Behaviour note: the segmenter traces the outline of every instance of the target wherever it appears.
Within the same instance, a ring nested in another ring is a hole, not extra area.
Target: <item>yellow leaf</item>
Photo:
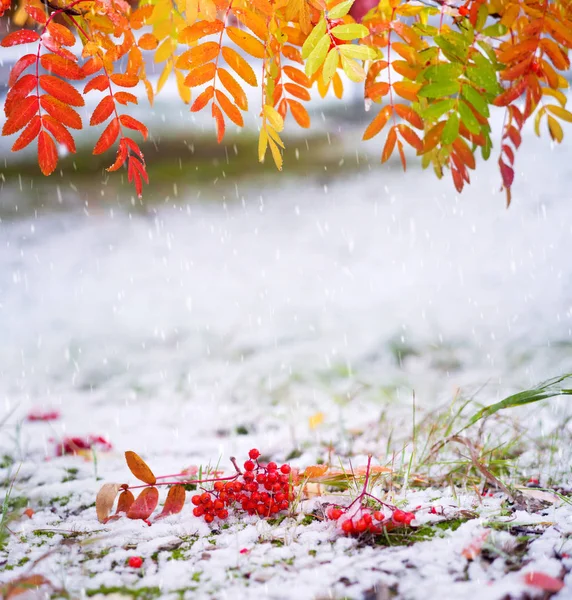
[[[316,429],[319,425],[323,423],[324,419],[324,415],[322,412],[318,412],[313,415],[309,418],[309,425],[310,429]]]
[[[259,137],[258,146],[258,152],[259,162],[263,162],[266,153],[268,142],[268,135],[265,129],[261,129]]]
[[[187,24],[191,25],[197,21],[199,5],[198,0],[186,0],[185,16]]]
[[[184,82],[185,76],[177,69],[175,72],[178,91],[181,98],[185,104],[189,104],[191,99],[191,92],[190,88],[185,85]]]
[[[310,77],[321,67],[325,60],[330,46],[331,41],[328,34],[324,34],[322,38],[318,42],[306,61],[305,70],[306,74]]]
[[[548,115],[548,126],[550,134],[553,140],[561,144],[563,137],[563,131],[561,126],[559,122],[555,119],[552,116]]]
[[[269,139],[269,144],[273,159],[275,163],[278,170],[282,170],[283,159],[279,149],[275,142],[271,139]]]
[[[324,63],[322,71],[322,78],[324,83],[328,84],[331,80],[335,73],[339,64],[339,54],[337,48],[332,48],[328,53],[327,57]]]
[[[324,18],[319,21],[310,34],[306,39],[302,47],[302,58],[307,59],[313,51],[319,42],[323,37],[327,30],[326,22]]]
[[[263,59],[265,56],[265,46],[257,39],[252,35],[245,31],[234,27],[227,27],[226,32],[229,38],[248,54],[256,58]]]
[[[282,117],[272,106],[266,104],[263,108],[264,115],[267,119],[272,127],[274,129],[278,132],[283,130],[284,124]]]
[[[344,72],[351,81],[358,83],[362,81],[366,78],[366,74],[364,70],[359,63],[354,60],[349,59],[342,55],[342,67]]]
[[[274,140],[275,143],[283,149],[285,148],[284,144],[278,134],[271,126],[267,127],[267,132],[270,139]]]
[[[365,26],[360,24],[354,23],[348,24],[343,24],[335,26],[334,28],[330,30],[330,34],[341,40],[346,40],[348,41],[356,39],[360,39],[366,37],[369,33],[369,29]]]
[[[572,122],[572,113],[559,106],[555,105],[547,105],[548,111],[555,115],[559,118],[563,120],[568,122]]]
[[[172,70],[173,66],[172,61],[168,61],[165,66],[158,80],[156,93],[158,94],[166,82]]]
[[[158,63],[162,62],[166,60],[172,55],[174,48],[171,38],[166,38],[158,47],[155,53],[154,62]]]
[[[368,46],[363,45],[349,44],[346,44],[339,46],[339,48],[342,55],[348,58],[352,58],[360,60],[365,60],[372,59],[376,58],[378,54],[376,50]]]

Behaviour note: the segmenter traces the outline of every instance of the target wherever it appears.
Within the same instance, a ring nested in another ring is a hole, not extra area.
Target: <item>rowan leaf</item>
[[[96,107],[93,112],[90,119],[90,125],[94,126],[106,121],[113,112],[115,108],[115,103],[112,96],[108,95],[103,98]]]
[[[215,121],[216,128],[217,134],[217,140],[220,144],[224,137],[225,131],[225,124],[224,117],[219,107],[213,102],[212,106],[211,113]]]
[[[449,117],[445,125],[441,136],[441,140],[443,145],[447,145],[451,143],[458,137],[460,124],[458,115],[456,112],[452,112]]]
[[[139,76],[131,74],[126,74],[115,73],[110,75],[111,81],[116,85],[129,88],[134,87],[139,83]]]
[[[19,104],[17,111],[13,111],[4,124],[2,130],[2,135],[10,135],[17,132],[28,124],[39,110],[39,101],[37,95],[25,97]]]
[[[82,129],[82,121],[80,115],[68,105],[49,95],[42,95],[40,98],[41,107],[51,116],[66,126],[75,129]]]
[[[224,68],[219,68],[217,72],[218,78],[227,90],[232,96],[237,106],[241,109],[246,111],[248,108],[248,102],[246,94],[240,85],[232,75]]]
[[[277,112],[275,108],[267,104],[263,108],[263,113],[273,129],[277,132],[282,131],[284,127],[284,123],[283,119],[279,113]]]
[[[211,62],[193,69],[188,74],[185,79],[185,84],[190,87],[194,87],[202,85],[210,81],[215,77],[216,71],[216,66],[214,62]]]
[[[50,34],[55,41],[64,46],[72,46],[75,44],[76,40],[74,33],[69,29],[63,25],[52,20],[48,25],[47,28]]]
[[[127,517],[131,519],[138,519],[145,520],[149,518],[157,506],[159,499],[159,493],[156,487],[146,487],[142,491],[132,504],[127,512]],[[130,163],[132,164],[135,162],[140,163],[136,159]],[[139,187],[137,190],[139,196],[141,191]]]
[[[203,109],[214,96],[214,86],[209,86],[196,98],[191,107],[191,112],[197,112]]]
[[[110,514],[118,493],[121,488],[121,485],[116,483],[107,483],[102,486],[97,495],[95,502],[97,518],[99,522],[104,523],[106,522]]]
[[[81,94],[72,86],[67,82],[57,77],[50,75],[41,75],[39,78],[40,85],[47,93],[68,105],[80,107],[85,105],[85,102]]]
[[[286,65],[283,67],[283,71],[287,76],[290,79],[294,82],[305,87],[310,88],[312,85],[312,83],[305,73],[304,73],[299,69],[290,65]]]
[[[249,33],[236,27],[227,27],[225,31],[229,38],[238,46],[248,54],[256,58],[263,59],[265,56],[265,47],[259,40]]]
[[[129,103],[138,104],[138,100],[135,95],[124,91],[120,91],[113,94],[113,98],[119,103],[123,105],[127,105]]]
[[[27,54],[18,59],[12,68],[10,74],[8,82],[8,86],[9,88],[13,87],[23,71],[28,68],[31,64],[35,63],[37,56],[33,54]]]
[[[325,60],[330,46],[330,37],[326,34],[324,34],[306,60],[305,68],[305,72],[308,77],[310,77],[321,67]]]
[[[369,29],[364,25],[356,23],[350,23],[334,26],[328,33],[340,40],[348,41],[363,38],[369,35]]]
[[[192,48],[184,52],[177,59],[175,64],[177,68],[187,70],[193,68],[193,69],[216,58],[221,50],[220,44],[211,41]]]
[[[310,117],[305,107],[301,103],[297,101],[292,99],[288,99],[287,102],[290,109],[292,115],[300,127],[306,128],[310,128]]]
[[[347,15],[351,8],[354,3],[354,0],[344,0],[337,4],[332,8],[328,12],[328,19],[336,19],[341,18]]]
[[[134,502],[135,498],[133,494],[130,490],[124,489],[119,496],[118,502],[115,514],[123,513],[127,513]]]
[[[381,158],[381,162],[384,163],[388,161],[391,156],[395,147],[397,141],[397,137],[396,132],[394,127],[389,129],[388,136],[385,143],[382,153]]]
[[[341,54],[347,58],[351,58],[359,60],[373,60],[378,56],[378,52],[369,46],[363,45],[349,44],[339,45],[338,47]]]
[[[555,105],[546,105],[547,110],[559,118],[565,121],[572,123],[572,113],[559,106]]]
[[[162,510],[157,519],[163,518],[173,514],[178,514],[183,509],[186,496],[186,492],[183,485],[172,485],[170,488]]]
[[[53,54],[45,54],[40,57],[40,62],[43,68],[49,72],[69,80],[80,80],[84,79],[85,75],[81,67],[67,58]]]
[[[5,36],[0,43],[0,46],[4,47],[8,47],[23,44],[32,43],[37,41],[40,39],[40,35],[36,31],[25,29],[15,31]]]
[[[374,118],[368,126],[365,131],[362,138],[364,141],[370,139],[374,137],[384,128],[388,121],[392,113],[393,109],[392,105],[386,105]]]
[[[31,143],[38,135],[41,129],[41,120],[39,115],[35,115],[17,139],[13,145],[11,150],[14,152],[18,151],[22,149]]]
[[[109,88],[110,81],[107,75],[102,74],[95,77],[88,82],[85,86],[83,92],[85,94],[92,90],[104,91]]]
[[[244,58],[233,49],[228,47],[223,47],[221,52],[223,57],[227,63],[245,82],[254,87],[257,87],[257,78],[252,68]]]
[[[145,483],[152,485],[156,483],[156,478],[146,463],[139,455],[132,451],[126,451],[125,456],[128,467],[134,476]]]
[[[429,83],[423,86],[418,92],[418,96],[428,98],[441,98],[460,92],[460,83],[455,80],[443,80],[441,81]]]
[[[64,125],[49,115],[42,115],[42,126],[52,134],[58,143],[64,145],[70,153],[75,153],[76,149],[74,140],[71,134]]]
[[[327,28],[325,19],[322,17],[318,23],[314,27],[311,32],[306,39],[302,47],[301,55],[303,60],[307,59],[314,50],[318,44],[324,37],[326,34]]]

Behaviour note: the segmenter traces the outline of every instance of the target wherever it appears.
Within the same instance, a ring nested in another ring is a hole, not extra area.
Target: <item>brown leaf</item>
[[[152,485],[156,483],[156,478],[146,463],[139,455],[132,451],[126,451],[125,456],[128,467],[136,478],[148,484]]]
[[[126,516],[131,519],[148,519],[157,506],[159,498],[159,494],[157,488],[153,487],[149,487],[144,489],[131,506]]]
[[[115,499],[120,488],[120,484],[112,483],[105,483],[99,491],[96,498],[96,509],[98,520],[103,523],[105,523],[112,509]]]
[[[43,585],[52,585],[50,581],[41,575],[28,575],[16,579],[7,583],[5,586],[0,587],[1,597],[8,600],[37,588]]]

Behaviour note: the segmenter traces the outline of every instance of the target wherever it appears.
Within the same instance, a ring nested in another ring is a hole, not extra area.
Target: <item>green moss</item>
[[[186,559],[186,555],[184,553],[183,549],[179,548],[175,548],[171,553],[171,556],[167,559],[170,560],[184,560]]]
[[[309,525],[318,519],[317,518],[316,516],[312,514],[308,514],[304,516],[304,517],[300,522],[301,525],[305,525],[305,526]]]
[[[38,537],[42,537],[53,538],[56,534],[56,532],[48,530],[34,530],[32,534]]]
[[[248,429],[245,426],[241,425],[237,427],[236,427],[235,431],[237,435],[248,435],[249,433]]]
[[[315,557],[317,554],[317,550],[313,549],[312,549],[308,551],[308,554],[311,556]]]
[[[18,561],[17,566],[22,566],[29,562],[31,560],[27,557],[23,557]]]
[[[290,461],[290,460],[298,458],[302,456],[302,451],[299,449],[293,449],[286,457],[286,461]]]
[[[53,506],[53,505],[58,504],[62,507],[64,507],[69,503],[71,499],[71,495],[67,495],[67,496],[58,497],[54,497],[50,499],[49,503]]]
[[[17,511],[23,509],[27,507],[29,503],[29,499],[24,496],[11,496],[7,499],[6,506],[8,512]]]
[[[75,468],[66,468],[66,471],[67,475],[62,479],[62,483],[64,483],[76,480],[79,469]]]
[[[191,580],[198,583],[199,581],[200,583],[200,577],[201,579],[202,572],[194,572],[192,576]]]
[[[0,468],[2,469],[6,469],[13,465],[15,461],[12,457],[6,454],[5,453],[0,461]]]
[[[195,484],[184,484],[183,486],[186,491],[191,492],[189,491],[194,491],[197,489],[197,485]]]

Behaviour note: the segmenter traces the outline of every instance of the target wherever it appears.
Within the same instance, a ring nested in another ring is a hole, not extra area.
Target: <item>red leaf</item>
[[[153,487],[149,487],[144,489],[130,507],[127,513],[127,517],[131,519],[148,519],[155,509],[159,500],[159,494],[157,488]]]
[[[53,138],[43,130],[39,133],[38,144],[38,159],[40,168],[43,174],[46,176],[50,175],[56,168],[58,158],[56,146]]]
[[[104,97],[99,103],[94,110],[91,117],[90,121],[90,125],[93,126],[101,123],[108,119],[109,116],[113,113],[115,106],[112,96],[109,95]]]
[[[82,129],[82,121],[80,115],[68,105],[53,97],[48,95],[43,95],[40,99],[41,106],[53,117],[60,122],[68,127],[76,129]]]
[[[27,421],[33,422],[36,421],[51,421],[56,420],[60,418],[60,412],[55,410],[43,412],[41,411],[31,411],[27,416]],[[37,116],[38,124],[38,130],[41,123],[39,116]],[[34,121],[28,125],[31,126]]]
[[[514,172],[513,168],[509,166],[499,158],[499,165],[503,182],[504,187],[509,188],[512,186],[514,178]]]
[[[49,94],[61,101],[72,106],[76,106],[80,107],[85,105],[85,101],[79,92],[71,85],[65,81],[56,77],[49,75],[41,75],[39,79],[40,86]]]
[[[2,135],[10,135],[18,131],[28,124],[32,119],[34,115],[38,112],[39,106],[38,96],[27,96],[19,103],[18,110],[11,115],[4,124],[2,131]]]
[[[92,57],[83,64],[82,69],[85,76],[91,76],[102,68],[103,64],[100,58],[96,57]]]
[[[114,118],[108,125],[101,135],[93,150],[93,155],[101,154],[107,150],[114,143],[117,138],[119,134],[119,122],[117,118]]]
[[[76,149],[74,140],[71,134],[64,125],[49,115],[44,115],[42,118],[42,124],[54,137],[58,143],[64,145],[70,153],[75,153]]]
[[[80,80],[84,79],[85,75],[82,69],[74,62],[64,57],[53,54],[43,54],[40,59],[41,65],[49,72],[70,80]]]
[[[36,87],[37,79],[35,75],[27,74],[22,76],[9,91],[6,97],[4,105],[4,111],[7,117],[10,117],[14,108],[19,107],[22,99],[26,97]]]
[[[116,158],[114,164],[107,168],[108,173],[109,172],[118,170],[125,162],[127,158],[128,154],[128,148],[125,142],[126,138],[120,139],[119,147]]]
[[[139,79],[136,75],[124,74],[112,74],[110,77],[112,82],[117,85],[123,87],[135,87],[139,83]]]
[[[132,152],[136,154],[141,158],[142,162],[144,162],[144,156],[136,142],[130,138],[123,138],[126,144]]]
[[[145,167],[143,163],[139,161],[136,157],[130,155],[128,163],[128,181],[134,183],[138,197],[141,197],[142,193],[142,180],[143,178],[147,184],[148,182],[148,176],[145,170]]]
[[[85,94],[90,91],[94,89],[101,91],[103,91],[109,88],[109,80],[107,76],[102,74],[95,77],[88,82],[85,86],[83,92]]]
[[[136,96],[130,93],[122,91],[118,91],[113,96],[117,102],[123,105],[127,105],[130,102],[138,105],[138,100]]]
[[[120,116],[120,120],[122,124],[126,127],[140,132],[145,140],[147,139],[148,135],[148,131],[146,127],[139,121],[128,115],[125,114]]]
[[[27,14],[39,24],[45,25],[47,21],[47,17],[45,12],[40,7],[27,5],[25,9]]]
[[[169,490],[162,512],[157,518],[163,518],[170,515],[179,513],[183,508],[185,501],[186,493],[185,488],[181,485],[174,485]]]
[[[526,584],[536,587],[548,592],[555,593],[559,592],[564,586],[564,582],[561,580],[540,572],[533,571],[526,574],[524,578]]]
[[[0,46],[7,47],[28,43],[32,43],[40,39],[40,35],[35,31],[26,29],[22,29],[9,34],[0,42]]]
[[[8,83],[8,87],[13,87],[19,77],[23,71],[36,61],[36,55],[32,54],[28,54],[21,57],[15,64],[12,68],[9,79]]]

